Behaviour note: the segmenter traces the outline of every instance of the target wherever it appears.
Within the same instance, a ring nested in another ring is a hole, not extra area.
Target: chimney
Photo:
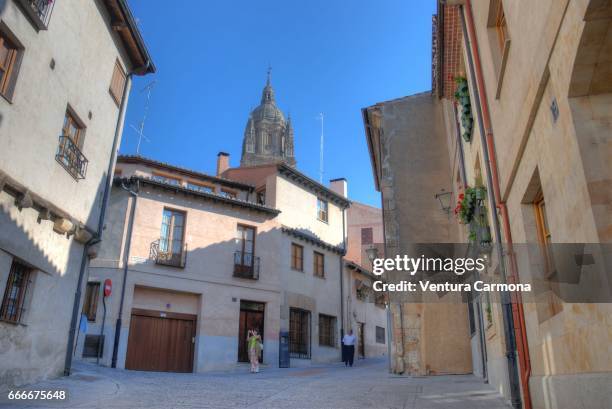
[[[347,185],[347,181],[346,178],[336,178],[338,179],[334,179],[330,180],[330,189],[336,193],[346,198],[348,197]]]
[[[217,161],[217,168],[216,175],[219,176],[229,168],[229,154],[225,152],[219,152],[217,156],[218,156]]]

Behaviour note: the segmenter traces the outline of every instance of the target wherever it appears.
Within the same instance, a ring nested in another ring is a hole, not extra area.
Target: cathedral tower
[[[270,78],[270,70],[269,68],[266,85],[263,90],[260,105],[251,112],[245,128],[241,160],[241,167],[282,162],[294,167],[296,163],[294,156],[294,136],[290,116],[286,121],[283,114],[276,105]]]

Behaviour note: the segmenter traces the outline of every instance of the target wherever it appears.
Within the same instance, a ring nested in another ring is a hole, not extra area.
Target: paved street
[[[209,374],[181,374],[138,372],[100,368],[87,364],[79,364],[71,377],[44,382],[23,389],[37,389],[64,388],[68,390],[69,400],[63,403],[39,402],[35,404],[23,402],[7,402],[5,392],[0,400],[1,407],[30,408],[68,407],[73,408],[312,408],[404,408],[502,409],[507,407],[496,393],[473,376],[445,376],[422,378],[391,376],[386,371],[386,361],[376,360],[359,361],[354,368],[346,368],[339,364],[322,367],[284,369],[264,369],[259,375],[241,371]]]

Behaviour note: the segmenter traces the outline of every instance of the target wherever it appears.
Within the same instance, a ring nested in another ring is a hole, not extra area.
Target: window
[[[315,276],[323,278],[325,276],[324,267],[324,254],[315,251],[314,253],[313,251],[313,273]]]
[[[289,339],[289,347],[290,357],[301,359],[310,359],[310,312],[308,311],[296,308],[290,308]]]
[[[303,246],[293,243],[291,245],[291,268],[298,271],[303,271],[303,250],[304,252]]]
[[[509,37],[508,35],[508,31],[504,12],[502,2],[503,1],[499,0],[497,7],[495,24],[497,35],[498,43],[500,51],[504,52],[503,51],[506,45],[506,41]]]
[[[180,211],[164,208],[162,217],[161,236],[159,242],[159,249],[157,257],[157,263],[162,264],[180,267],[184,267],[184,247],[185,213]]]
[[[328,202],[322,199],[318,198],[317,201],[317,216],[319,220],[326,222],[328,222]]]
[[[21,322],[22,314],[24,310],[24,306],[28,288],[30,281],[31,269],[15,260],[12,263],[7,282],[0,311],[0,320],[16,323]]]
[[[266,204],[266,192],[265,188],[256,192],[256,200],[257,204],[264,205]]]
[[[335,335],[336,331],[336,319],[335,317],[322,314],[319,314],[319,345],[324,346],[336,347],[336,339]]]
[[[181,186],[181,180],[178,178],[172,176],[160,174],[161,173],[154,173],[151,177],[152,180],[158,182],[172,185],[177,186]]]
[[[59,141],[58,149],[56,155],[56,159],[65,169],[68,173],[76,179],[85,179],[88,161],[81,151],[83,144],[85,131],[85,127],[70,107],[67,107]]]
[[[102,359],[104,347],[104,335],[94,334],[86,334],[85,338],[83,350],[83,357],[86,358],[96,357],[98,356]]]
[[[123,95],[124,90],[126,83],[126,74],[119,61],[117,60],[114,67],[113,74],[111,80],[109,91],[114,100],[117,105],[120,105]]]
[[[368,227],[366,228],[362,228],[361,231],[361,243],[362,245],[366,245],[373,244],[373,229],[372,227]]]
[[[51,14],[55,1],[53,0],[21,0],[16,3],[21,3],[22,9],[28,17],[36,30],[46,30],[49,23]]]
[[[64,122],[62,128],[62,136],[68,137],[79,149],[82,148],[83,141],[84,137],[84,131],[85,127],[72,111],[72,110],[68,108],[65,114]]]
[[[83,312],[87,317],[88,321],[95,321],[96,317],[97,307],[100,290],[100,282],[88,282],[87,285],[86,290],[83,307]]]
[[[541,248],[541,250],[544,278],[550,280],[556,275],[556,268],[552,248],[552,238],[549,227],[546,211],[546,204],[542,193],[540,192],[537,196],[533,204],[535,213],[536,227]],[[563,311],[563,303],[554,288],[557,287],[556,283],[548,282],[548,291],[543,291],[537,297],[536,309],[538,317],[539,323],[543,322]]]
[[[254,256],[254,248],[256,231],[255,227],[239,224],[237,225],[236,245],[236,251],[234,257],[234,276],[243,278],[258,279],[259,271],[259,258]]]
[[[11,37],[0,27],[0,94],[9,100],[12,98],[14,88],[18,72],[19,61],[21,54],[22,47],[20,47],[8,37]]]
[[[376,335],[376,343],[379,343],[384,344],[385,342],[385,328],[377,326],[375,331]]]
[[[542,194],[540,194],[534,203],[534,207],[536,215],[536,225],[538,233],[538,237],[541,245],[544,264],[545,264],[544,268],[545,276],[549,277],[553,275],[555,270],[554,261],[551,250],[551,235],[549,230],[549,226],[546,214],[546,205]]]
[[[237,197],[237,195],[235,191],[228,190],[226,189],[222,189],[221,192],[221,196],[232,199],[236,199]]]
[[[214,193],[214,187],[212,186],[199,184],[187,182],[187,188],[196,191],[204,193]]]

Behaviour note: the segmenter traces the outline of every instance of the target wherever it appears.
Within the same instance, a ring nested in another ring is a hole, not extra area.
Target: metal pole
[[[103,318],[101,327],[100,336],[98,341],[96,359],[96,363],[99,364],[100,354],[100,346],[101,342],[104,337],[104,333],[106,314],[107,314],[106,301],[106,297],[107,296],[103,295]]]

